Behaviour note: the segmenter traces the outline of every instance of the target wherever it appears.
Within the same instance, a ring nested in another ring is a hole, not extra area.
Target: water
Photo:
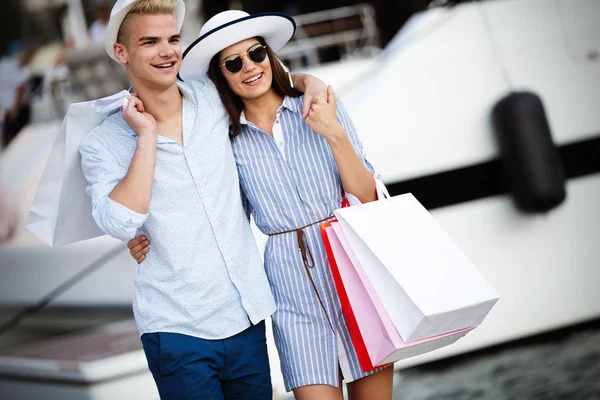
[[[600,399],[600,320],[594,322],[543,335],[498,347],[406,369],[395,372],[393,400],[563,400],[593,400]],[[279,396],[280,399],[294,399],[291,395]]]
[[[394,384],[394,400],[423,400],[520,399],[538,399],[542,400],[561,399],[585,400],[600,399],[600,326],[595,326],[589,325],[547,335],[510,345],[489,352],[463,356],[454,361],[444,361],[412,368],[396,372]]]

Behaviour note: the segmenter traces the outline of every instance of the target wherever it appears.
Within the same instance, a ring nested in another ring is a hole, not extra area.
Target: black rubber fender
[[[553,142],[551,132],[542,101],[538,95],[530,92],[513,92],[496,102],[492,112],[492,117],[495,134],[499,144],[504,172],[517,207],[525,212],[545,212],[561,204],[566,199],[566,179],[563,165],[557,148]]]

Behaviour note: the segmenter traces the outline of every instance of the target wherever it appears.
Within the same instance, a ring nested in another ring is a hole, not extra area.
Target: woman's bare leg
[[[293,389],[295,400],[343,400],[342,381],[342,375],[340,370],[338,370],[338,374],[340,385],[340,387],[338,388],[328,385],[318,384],[313,385],[309,385]]]
[[[342,388],[336,388],[332,386],[328,385],[320,385],[309,385],[293,389],[294,396],[296,400],[343,400]]]
[[[349,400],[392,400],[393,384],[393,366],[389,366],[369,376],[359,379],[347,384],[348,390]]]

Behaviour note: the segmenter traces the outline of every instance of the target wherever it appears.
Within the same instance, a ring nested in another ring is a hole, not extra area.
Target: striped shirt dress
[[[333,215],[333,211],[341,206],[343,188],[331,150],[326,140],[308,127],[302,118],[303,97],[296,98],[286,97],[278,111],[272,137],[241,116],[242,132],[231,141],[246,208],[253,214],[256,225],[264,234],[271,235],[266,245],[264,257],[266,271],[276,303],[276,310],[273,316],[274,339],[279,354],[281,369],[287,391],[306,385],[323,384],[339,387],[339,370],[347,383],[371,374],[362,371],[344,319],[325,251],[317,222]],[[373,168],[366,159],[354,127],[338,98],[338,119],[348,134],[354,148],[366,167],[374,174]],[[305,227],[302,240],[312,255],[310,267],[306,267],[300,250],[297,232],[280,233]]]

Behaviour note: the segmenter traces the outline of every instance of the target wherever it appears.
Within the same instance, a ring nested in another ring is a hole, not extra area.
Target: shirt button
[[[279,124],[279,120],[277,119],[276,118],[276,123]]]

